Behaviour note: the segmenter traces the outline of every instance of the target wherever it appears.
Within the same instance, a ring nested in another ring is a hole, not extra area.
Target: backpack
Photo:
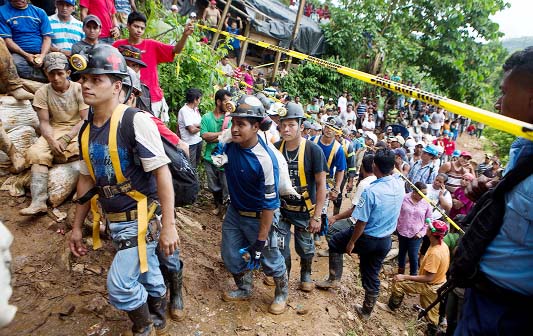
[[[174,190],[174,203],[175,207],[179,207],[192,204],[196,201],[199,190],[199,183],[197,178],[196,171],[191,165],[185,153],[182,149],[178,148],[165,138],[161,136],[162,141],[165,153],[171,162],[167,165],[171,173]],[[136,108],[130,108],[124,110],[124,114],[120,126],[120,135],[134,146],[135,142],[135,137],[133,125],[134,114],[142,111]],[[139,160],[135,158],[135,164],[140,164]],[[133,154],[137,157],[136,153]]]

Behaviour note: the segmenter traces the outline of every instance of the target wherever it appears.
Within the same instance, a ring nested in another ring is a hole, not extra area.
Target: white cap
[[[415,147],[417,143],[416,143],[414,139],[410,138],[405,141],[405,147],[410,148],[411,148]]]
[[[377,143],[377,136],[373,133],[369,131],[368,130],[365,134],[365,137],[370,138],[372,141],[373,139],[374,145]]]

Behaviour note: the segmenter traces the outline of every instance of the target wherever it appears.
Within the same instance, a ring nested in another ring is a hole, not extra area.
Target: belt
[[[115,185],[97,186],[92,188],[84,195],[73,201],[79,204],[83,204],[90,200],[93,196],[97,194],[101,197],[108,199],[120,194],[124,194],[134,189],[130,181],[126,181]]]
[[[130,248],[137,247],[138,245],[138,239],[136,236],[131,238],[118,241],[116,244],[118,250],[122,250]],[[146,237],[146,243],[150,243],[156,240],[152,233],[149,233]]]
[[[283,204],[281,208],[289,211],[298,212],[307,212],[307,209],[305,205],[293,205]]]
[[[137,219],[137,209],[116,213],[106,213],[105,215],[106,219],[110,222],[121,222],[132,221]],[[154,214],[161,215],[161,208],[159,205],[159,203],[154,201],[148,207],[148,221],[152,218]]]
[[[371,240],[381,240],[385,239],[390,238],[390,236],[380,237],[375,237],[364,234],[360,236],[362,237],[360,238],[365,238]]]
[[[238,211],[239,215],[244,217],[255,218],[261,218],[261,211]]]

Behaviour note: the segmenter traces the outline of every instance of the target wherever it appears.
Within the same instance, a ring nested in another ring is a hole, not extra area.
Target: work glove
[[[323,236],[327,234],[329,227],[329,222],[326,214],[321,214],[321,229],[319,233],[319,236]]]
[[[239,251],[245,261],[247,261],[247,265],[246,265],[249,270],[258,270],[260,267],[260,261],[263,249],[264,249],[266,241],[261,240],[257,240],[254,244],[249,246],[245,248],[241,248]]]

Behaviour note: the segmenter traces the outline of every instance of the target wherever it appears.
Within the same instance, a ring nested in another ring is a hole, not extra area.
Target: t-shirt
[[[88,43],[83,40],[81,40],[73,45],[71,50],[71,54],[73,55],[75,54],[79,54],[83,52],[85,53],[95,45],[93,45]]]
[[[345,111],[346,111],[347,107],[347,98],[343,97],[345,96],[341,96],[338,98],[338,102],[337,105],[341,113]]]
[[[442,212],[442,208],[440,204],[440,197],[439,199],[440,190],[435,189],[432,184],[427,184],[427,196],[434,204],[438,206],[438,207]],[[448,190],[445,190],[444,195],[444,197],[447,203],[451,204],[452,203],[452,199],[451,194]],[[444,216],[437,210],[435,209],[432,214],[432,219],[439,219]]]
[[[334,178],[336,171],[345,171],[347,168],[347,164],[345,155],[343,149],[342,145],[339,144],[338,149],[333,158],[330,167],[328,167],[329,171],[328,178]],[[310,140],[318,144],[318,145],[322,150],[325,156],[326,162],[328,162],[330,155],[335,143],[339,143],[335,140],[329,145],[325,145],[320,141],[321,135],[317,143],[315,137],[311,138]]]
[[[11,38],[20,48],[29,53],[36,54],[40,53],[43,40],[43,36],[52,36],[52,32],[49,20],[44,10],[30,4],[24,9],[17,9],[13,7],[7,2],[4,6],[0,7],[0,38]]]
[[[151,199],[158,199],[155,176],[150,172],[171,162],[165,153],[159,132],[155,124],[147,113],[136,113],[133,122],[135,137],[135,149],[125,144],[127,139],[123,139],[117,131],[117,144],[120,162],[125,178],[131,181],[134,189],[142,193]],[[96,179],[95,186],[113,185],[117,183],[116,177],[113,169],[108,145],[109,137],[110,119],[100,128],[90,124],[89,145],[89,155]],[[136,201],[125,194],[121,194],[109,199],[100,196],[99,201],[105,212],[123,212],[136,208]],[[80,159],[80,174],[89,175],[89,171],[85,162]],[[140,160],[141,165],[135,164],[134,149]],[[82,158],[82,150],[80,141],[80,158]]]
[[[229,44],[233,47],[234,51],[236,49],[240,49],[240,42],[239,40],[232,37],[229,38]],[[240,29],[236,28],[234,29],[230,27],[227,27],[227,32],[231,33],[229,34],[240,35]]]
[[[316,204],[316,187],[315,174],[328,171],[326,160],[322,151],[316,144],[306,139],[304,155],[304,169],[307,185],[307,189],[312,203]],[[299,151],[299,147],[292,151],[287,151],[285,145],[282,153],[288,164],[289,175],[293,186],[300,195],[303,191],[301,189],[300,177],[298,167]],[[291,197],[285,201],[291,205],[301,205],[305,204],[303,198],[295,199]],[[282,142],[280,141],[274,144],[276,148],[280,148]]]
[[[124,13],[128,16],[131,12],[131,8],[130,1],[128,0],[114,0],[115,7],[117,12],[120,13]]]
[[[370,175],[360,181],[357,187],[352,199],[352,203],[354,206],[357,205],[364,190],[373,182],[378,178],[374,175]]]
[[[186,127],[197,124],[200,125],[202,119],[199,111],[191,108],[186,104],[178,111],[178,126],[180,134],[180,138],[186,143],[190,145],[196,144],[202,141],[201,137],[199,132],[192,134],[188,131]]]
[[[99,38],[107,38],[111,36],[110,31],[114,26],[112,18],[116,11],[114,3],[114,0],[80,0],[80,6],[88,9],[88,14],[92,14],[96,16],[101,20],[102,26],[101,33]]]
[[[431,116],[431,128],[435,130],[440,128],[444,122],[444,115],[443,113],[433,112]]]
[[[152,103],[160,102],[163,98],[163,92],[159,84],[158,71],[158,64],[162,63],[173,62],[175,54],[174,53],[174,46],[150,39],[144,39],[142,42],[133,46],[141,50],[142,52],[141,57],[142,61],[146,63],[147,67],[140,70],[140,80],[149,87],[152,100]],[[131,45],[126,38],[112,43],[115,48],[122,45]]]
[[[264,209],[273,210],[279,208],[280,204],[279,195],[279,167],[277,159],[272,149],[268,147],[262,138],[258,136],[258,143],[254,146],[250,148],[242,148],[239,144],[233,143],[228,143],[225,147],[225,151],[228,157],[228,161],[224,167],[232,206],[239,211],[260,211]]]
[[[362,123],[363,130],[368,131],[366,130],[371,130],[371,131],[375,130],[376,124],[374,120],[371,121],[367,119],[365,119]]]
[[[33,102],[33,106],[41,109],[48,110],[50,117],[50,122],[51,126],[75,126],[80,120],[80,111],[81,111],[90,107],[84,103],[81,90],[81,84],[71,81],[68,89],[64,93],[60,93],[54,90],[51,84],[46,84],[40,87],[35,94]]]
[[[440,284],[446,282],[446,273],[449,267],[450,259],[450,255],[448,246],[444,243],[439,244],[441,245],[430,246],[425,255],[422,259],[419,273],[421,275],[425,275],[429,273],[435,274],[434,280],[429,284]]]
[[[402,204],[404,195],[404,186],[400,177],[390,175],[377,179],[368,186],[363,192],[352,213],[353,218],[367,223],[364,229],[364,234],[372,237],[381,238],[389,236],[395,231],[397,222]]]
[[[223,114],[218,118],[216,118],[213,112],[205,113],[201,118],[200,129],[200,136],[205,133],[214,132],[221,132],[225,115]],[[209,161],[207,162],[213,163],[211,156],[212,152],[217,146],[219,142],[208,143],[206,142],[205,150],[204,155],[204,160]]]
[[[308,104],[306,109],[307,111],[307,112],[315,114],[318,113],[320,108],[318,104],[317,105],[313,104]]]
[[[83,26],[82,22],[71,16],[70,21],[66,22],[60,21],[56,13],[55,15],[50,16],[49,19],[53,34],[52,39],[52,45],[62,50],[71,51],[73,44],[74,44],[82,40],[85,36],[83,30]]]

